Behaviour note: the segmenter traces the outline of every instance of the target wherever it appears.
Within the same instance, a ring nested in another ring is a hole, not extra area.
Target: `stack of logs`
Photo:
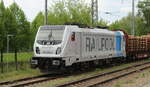
[[[133,56],[139,58],[146,57],[150,56],[150,35],[138,36],[131,36],[129,35],[127,40],[127,44],[126,42],[127,46],[126,51],[128,56]]]

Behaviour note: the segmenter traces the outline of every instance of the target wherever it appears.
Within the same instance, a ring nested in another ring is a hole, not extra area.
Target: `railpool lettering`
[[[98,35],[94,35],[90,34],[89,37],[86,33],[85,38],[86,39],[85,42],[86,40],[85,45],[86,50],[85,48],[86,52],[88,52],[101,51],[105,51],[114,50],[114,40],[111,36],[109,37],[105,37],[105,38],[102,36]]]

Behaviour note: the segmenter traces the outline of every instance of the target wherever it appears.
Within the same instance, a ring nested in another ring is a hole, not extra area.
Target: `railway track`
[[[53,74],[53,76],[49,74],[44,74],[46,75],[42,75],[33,77],[25,78],[17,80],[12,81],[2,82],[0,83],[0,87],[22,87],[31,85],[44,82],[47,81],[53,80],[59,78],[60,77],[64,77],[59,75],[55,76]]]
[[[35,84],[42,83],[48,81],[50,81],[58,79],[64,78],[68,76],[72,76],[69,74],[61,74],[63,75],[59,74],[44,74],[46,75],[42,75],[33,77],[25,78],[17,80],[4,82],[0,82],[0,87],[22,87],[31,86]],[[84,72],[78,72],[71,74],[73,75],[77,75],[85,72],[87,71],[82,71]]]
[[[31,86],[35,84],[42,83],[48,81],[50,81],[63,78],[73,75],[78,75],[82,73],[85,73],[87,71],[80,71],[82,72],[77,72],[70,74],[72,75],[68,74],[61,74],[63,75],[59,74],[48,74],[32,77],[26,78],[10,81],[4,82],[0,82],[0,87],[22,87]],[[86,70],[89,71],[91,70]]]
[[[64,75],[44,74],[46,75],[42,75],[33,77],[25,78],[17,80],[4,82],[0,82],[0,87],[21,87],[28,86],[36,84],[41,83],[48,81],[50,81],[58,79],[64,78],[68,76],[71,76],[69,75]],[[106,76],[110,74],[111,76],[111,74],[115,74],[121,72],[125,72],[125,70],[128,71],[131,69],[135,70],[136,71],[132,71],[132,73],[133,73],[139,70],[138,68],[137,70],[137,67],[141,67],[142,66],[148,68],[150,68],[150,62],[145,62],[147,63],[137,64],[136,64],[132,66],[122,69],[115,71],[104,73],[94,76],[90,77],[80,80],[71,82],[56,86],[57,87],[62,87],[73,86],[75,85],[77,87],[86,87],[87,84],[87,83],[91,83],[91,81],[89,80],[99,78],[105,78],[102,76]],[[105,81],[97,80],[102,82],[98,82],[95,84],[91,84],[91,86],[87,86],[88,87],[95,87],[97,85],[101,85],[99,84],[105,83],[114,79],[109,80],[111,79],[107,80],[103,80]],[[78,72],[71,75],[77,75],[81,73],[85,73],[83,72]],[[130,73],[126,73],[126,74],[130,74],[131,72],[128,72]],[[123,76],[122,74],[121,78]],[[96,82],[95,80],[94,82]]]
[[[70,82],[63,84],[55,86],[57,87],[96,87],[101,86],[101,85],[109,82],[120,78],[126,76],[130,74],[132,74],[136,72],[137,72],[150,68],[150,62],[146,62],[146,63],[137,64],[132,66],[117,70],[109,72],[103,73],[93,76],[85,78],[75,81]]]

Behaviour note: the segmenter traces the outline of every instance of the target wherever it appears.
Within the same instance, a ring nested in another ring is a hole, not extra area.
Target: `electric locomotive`
[[[121,31],[111,31],[106,29],[94,28],[82,28],[76,25],[46,25],[44,26],[40,26],[37,33],[34,44],[34,56],[31,60],[31,64],[32,68],[38,68],[42,71],[47,72],[64,70],[69,67],[75,68],[74,67],[84,64],[82,65],[90,64],[88,65],[94,64],[92,65],[100,64],[102,60],[112,59],[121,58],[125,58],[126,56],[126,42],[124,33]]]

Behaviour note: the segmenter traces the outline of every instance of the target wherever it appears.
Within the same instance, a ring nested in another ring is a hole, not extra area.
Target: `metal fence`
[[[25,70],[30,68],[30,60],[33,55],[34,54],[30,51],[31,52],[19,52],[5,53],[1,52],[0,55],[0,73],[11,72],[12,71]]]

